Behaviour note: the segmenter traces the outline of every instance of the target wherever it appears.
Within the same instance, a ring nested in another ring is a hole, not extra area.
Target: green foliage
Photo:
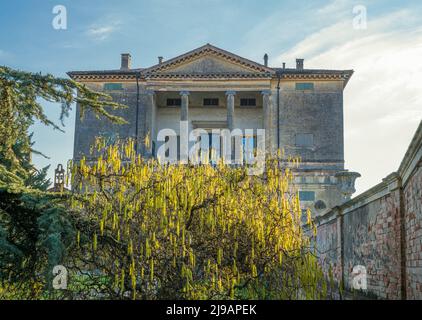
[[[121,123],[126,122],[122,118],[112,115],[107,109],[123,108],[123,105],[113,102],[110,96],[102,93],[92,91],[85,86],[70,79],[57,78],[49,74],[45,75],[14,70],[4,66],[0,68],[0,164],[4,165],[7,169],[24,177],[29,173],[23,162],[29,163],[32,149],[28,129],[36,120],[47,126],[60,130],[62,129],[47,117],[42,106],[42,101],[61,103],[60,119],[63,123],[64,118],[68,115],[73,103],[78,103],[81,109],[82,116],[86,108],[90,108],[95,114],[104,116],[114,122]]]
[[[68,248],[74,243],[75,233],[70,217],[66,215],[66,212],[60,204],[61,200],[55,195],[48,195],[42,192],[19,194],[0,191],[0,234],[0,283],[17,284],[25,283],[25,285],[32,284],[42,285],[51,284],[52,268],[62,262]],[[27,292],[29,298],[35,292]],[[12,206],[13,212],[7,209]]]
[[[116,123],[125,123],[124,119],[115,116],[108,111],[118,108],[122,108],[126,106],[112,102],[110,96],[92,91],[85,86],[69,79],[57,78],[51,75],[23,72],[0,65],[0,298],[25,298],[29,299],[46,297],[46,290],[51,284],[51,268],[61,262],[74,242],[75,234],[74,219],[65,211],[66,195],[45,192],[51,182],[46,178],[48,167],[37,170],[30,161],[32,153],[39,153],[33,149],[32,135],[28,131],[31,125],[38,121],[47,126],[60,130],[60,126],[48,119],[41,104],[45,101],[61,103],[60,119],[63,125],[64,118],[68,115],[73,103],[78,103],[83,113],[88,107],[98,116],[103,116]]]

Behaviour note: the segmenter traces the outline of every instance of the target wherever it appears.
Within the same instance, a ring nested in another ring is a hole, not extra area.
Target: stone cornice
[[[78,81],[83,81],[87,82],[94,81],[92,82],[99,81],[97,82],[106,81],[128,81],[135,82],[136,80],[136,74],[132,73],[118,74],[106,74],[108,73],[98,74],[94,73],[90,74],[74,72],[69,72],[68,74],[73,80]]]
[[[198,74],[148,74],[138,73],[139,77],[141,81],[150,80],[218,80],[245,79],[252,80],[275,79],[273,75],[265,73],[220,73]],[[80,72],[69,72],[68,74],[74,81],[84,81],[88,82],[93,81],[136,81],[136,73],[132,72],[124,73],[103,72],[99,73],[94,72],[90,73],[84,71]],[[296,74],[286,74],[281,76],[281,79],[286,80],[300,80],[315,81],[328,80],[345,81],[345,86],[350,77],[345,74],[332,74],[328,73],[324,74],[316,73],[302,74],[298,73]]]
[[[349,80],[353,73],[353,71],[347,72],[349,71],[345,71],[341,73],[327,71],[323,73],[319,72],[312,73],[312,70],[308,70],[310,71],[306,73],[296,72],[298,73],[291,73],[281,74],[281,79],[284,80],[305,80],[309,81],[330,80],[339,80],[344,81],[344,87],[346,86]]]

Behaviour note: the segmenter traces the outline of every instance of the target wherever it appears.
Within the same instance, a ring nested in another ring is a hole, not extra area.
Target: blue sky
[[[272,0],[132,0],[118,1],[80,0],[64,1],[17,0],[0,2],[0,65],[63,76],[70,70],[114,69],[119,67],[121,52],[131,52],[135,67],[145,67],[156,63],[158,55],[167,59],[207,43],[212,44],[253,60],[261,61],[265,52],[270,55],[270,65],[275,66],[284,62],[293,67],[295,57],[305,58],[305,67],[322,68],[355,69],[355,73],[345,91],[345,145],[346,167],[363,174],[357,183],[358,193],[377,183],[390,172],[396,170],[422,115],[422,1],[364,1],[336,0],[307,2]],[[36,148],[52,158],[47,160],[34,155],[35,162],[39,167],[51,163],[52,167],[72,157],[74,117],[74,113],[65,121],[65,134],[34,125]],[[64,5],[67,10],[67,30],[54,30],[52,8],[57,5]],[[357,30],[352,27],[355,5],[364,5],[367,10],[367,30]],[[53,119],[58,119],[59,105],[45,104],[47,114]]]

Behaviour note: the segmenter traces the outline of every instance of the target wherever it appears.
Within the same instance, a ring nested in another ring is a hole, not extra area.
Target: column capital
[[[271,95],[271,90],[263,90],[261,93],[262,95],[267,96]]]
[[[234,95],[232,96],[236,95],[236,91],[230,90],[228,91],[226,91],[225,95],[226,93],[226,96]]]
[[[183,96],[189,96],[190,94],[190,92],[185,90],[184,91],[180,91],[180,95]]]

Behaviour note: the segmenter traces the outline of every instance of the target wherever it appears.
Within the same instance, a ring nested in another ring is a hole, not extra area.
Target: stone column
[[[189,94],[191,94],[187,91],[182,91],[180,92],[181,98],[181,121],[188,121],[188,117],[189,101]]]
[[[274,146],[275,141],[274,136],[273,113],[273,107],[271,91],[269,90],[264,90],[266,91],[262,91],[263,99],[264,124],[265,134],[265,138],[266,152],[269,153],[273,153],[275,149],[276,151],[276,146]]]
[[[236,92],[234,91],[228,91],[226,92],[227,100],[227,125],[229,130],[232,131],[234,128],[234,99]]]

